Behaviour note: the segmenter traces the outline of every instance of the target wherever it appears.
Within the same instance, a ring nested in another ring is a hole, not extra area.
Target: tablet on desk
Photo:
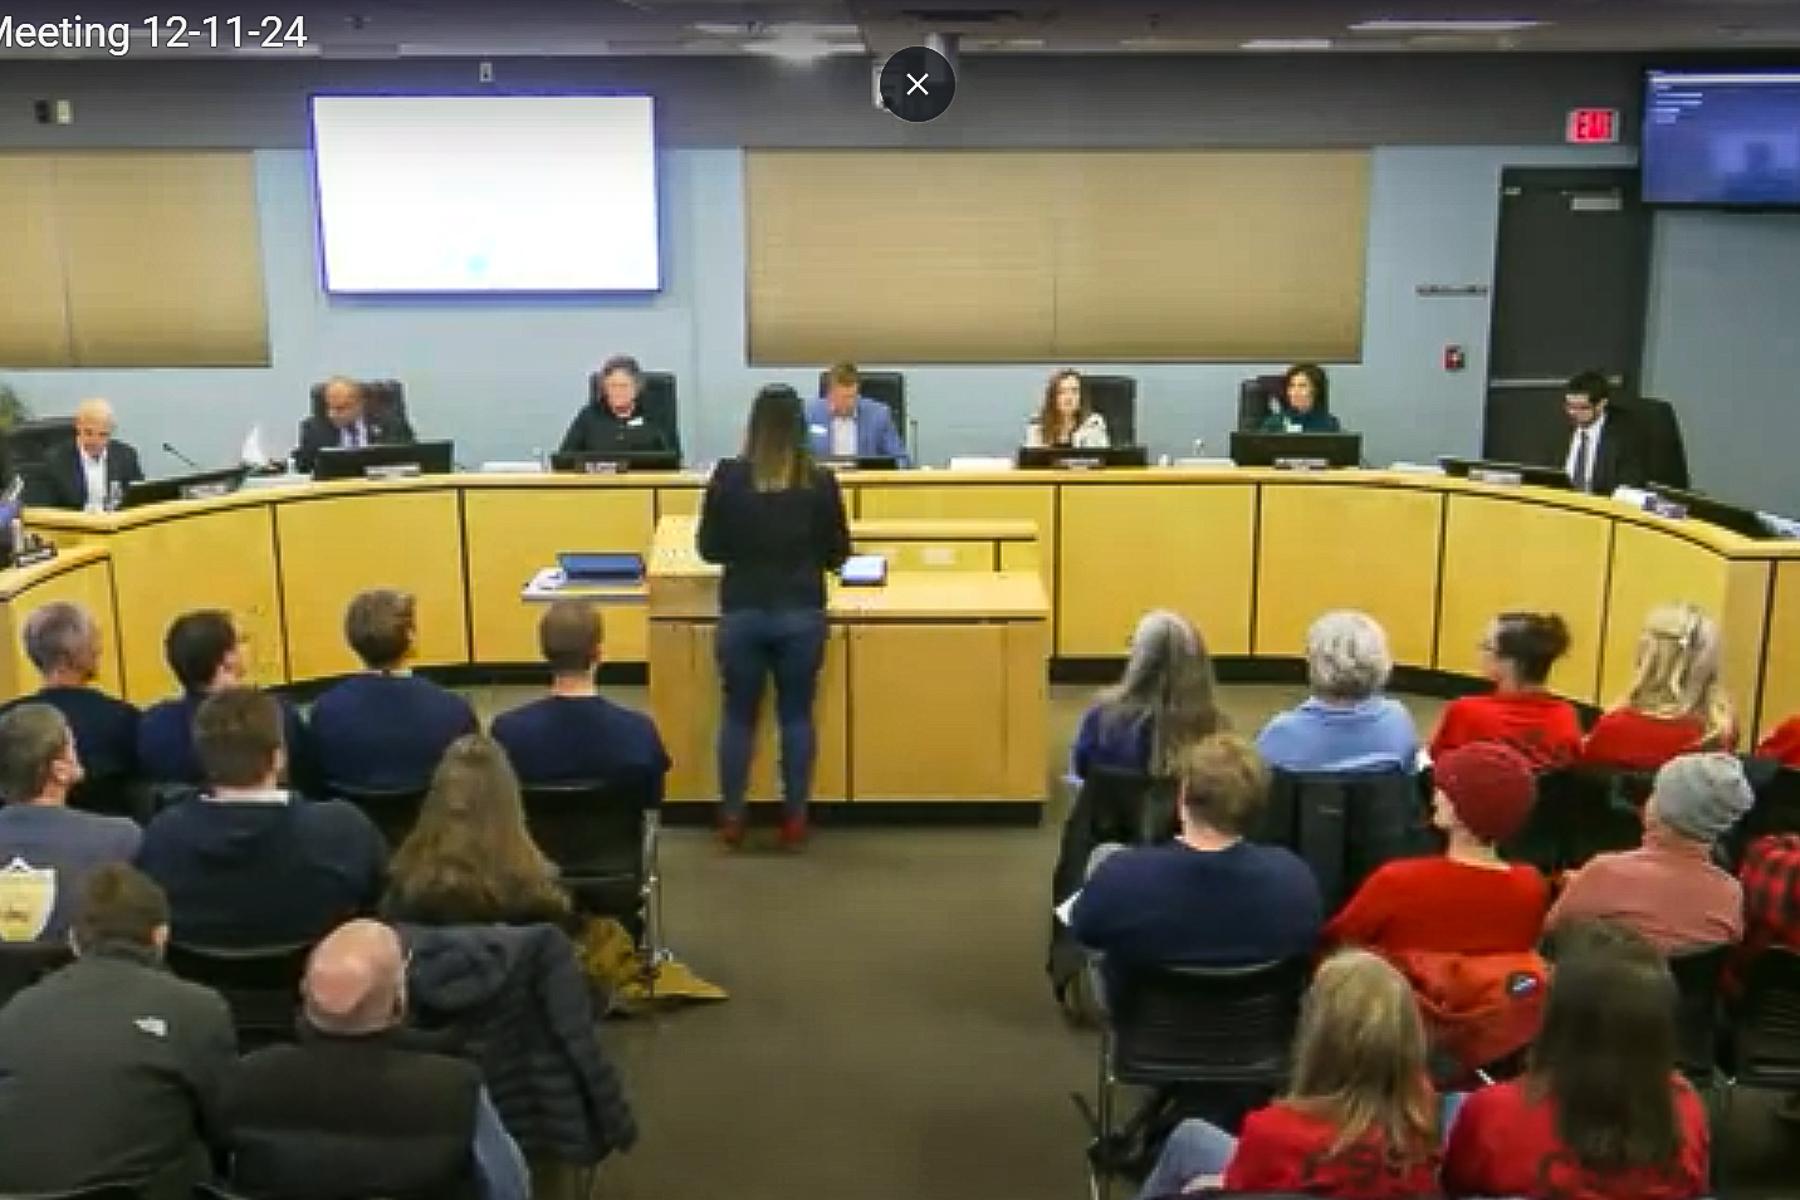
[[[870,587],[884,585],[887,573],[887,559],[882,554],[851,555],[840,568],[840,578],[844,585]]]
[[[641,581],[645,574],[644,560],[640,554],[613,552],[571,552],[557,554],[558,564],[566,581],[573,583],[633,583]]]

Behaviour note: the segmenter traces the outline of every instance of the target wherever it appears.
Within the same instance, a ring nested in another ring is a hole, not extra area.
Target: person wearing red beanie
[[[1373,873],[1323,931],[1326,945],[1355,944],[1383,953],[1503,954],[1532,950],[1539,940],[1549,902],[1548,884],[1533,866],[1503,862],[1495,847],[1523,828],[1535,800],[1535,783],[1530,764],[1519,752],[1500,742],[1476,742],[1449,752],[1436,762],[1432,822],[1448,839],[1443,856],[1391,861]]]

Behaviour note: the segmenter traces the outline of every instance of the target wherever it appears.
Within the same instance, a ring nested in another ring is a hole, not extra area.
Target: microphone
[[[196,471],[202,470],[200,464],[179,450],[170,442],[166,440],[160,444],[163,450]]]

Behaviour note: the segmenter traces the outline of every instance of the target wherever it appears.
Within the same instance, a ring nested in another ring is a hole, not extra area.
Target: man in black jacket
[[[1551,464],[1566,468],[1576,491],[1606,496],[1620,486],[1642,487],[1648,480],[1648,469],[1642,440],[1628,413],[1616,411],[1611,403],[1612,389],[1608,378],[1600,371],[1584,371],[1571,378],[1565,391],[1565,410],[1571,426],[1571,435],[1564,452],[1566,457]]]
[[[373,445],[404,445],[417,441],[414,431],[403,416],[369,413],[367,402],[367,389],[359,381],[336,375],[323,386],[324,416],[308,416],[301,424],[299,433],[300,443],[293,455],[298,470],[311,472],[320,450],[331,448],[355,449]]]
[[[145,478],[137,452],[131,445],[113,437],[116,423],[111,405],[104,399],[91,399],[80,402],[75,413],[75,436],[73,441],[55,446],[47,454],[40,478],[43,495],[27,498],[44,506],[97,513],[117,508],[126,486]]]
[[[406,1013],[404,951],[393,929],[377,922],[358,919],[336,929],[312,952],[303,986],[305,1017],[300,1044],[269,1047],[245,1058],[226,1080],[221,1104],[224,1140],[232,1155],[232,1183],[249,1194],[312,1197],[373,1196],[443,1200],[464,1196],[484,1200],[527,1200],[531,1187],[524,1160],[486,1095],[479,1070],[470,1062],[407,1047],[399,1030]]]
[[[140,1187],[151,1200],[187,1200],[194,1183],[210,1177],[205,1146],[217,1130],[219,1086],[237,1053],[231,1015],[223,999],[207,988],[173,978],[159,966],[169,924],[167,901],[155,884],[128,866],[115,863],[94,871],[86,883],[72,932],[78,961],[18,994],[0,1015],[0,1194],[54,1192],[111,1184]]]

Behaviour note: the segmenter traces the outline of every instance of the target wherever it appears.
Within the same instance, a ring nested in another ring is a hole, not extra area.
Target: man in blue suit
[[[828,373],[826,395],[806,403],[805,416],[813,454],[822,458],[847,458],[892,457],[902,466],[908,465],[906,448],[890,410],[885,403],[860,395],[860,376],[854,364],[838,363]]]

